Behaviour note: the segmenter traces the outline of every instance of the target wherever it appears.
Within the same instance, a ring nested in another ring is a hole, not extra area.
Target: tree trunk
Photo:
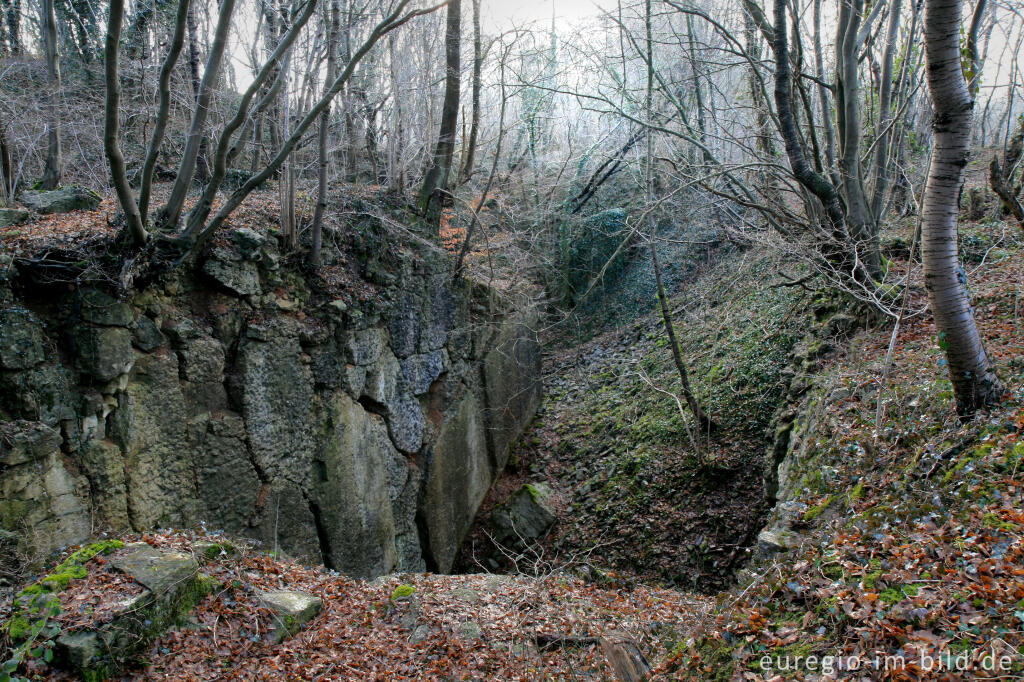
[[[653,669],[634,640],[623,633],[612,631],[603,635],[600,640],[602,652],[614,671],[616,679],[620,682],[643,682],[649,678]]]
[[[861,105],[859,93],[858,56],[860,45],[861,16],[864,9],[864,0],[841,0],[836,47],[836,103],[839,150],[840,187],[844,198],[847,226],[872,277],[879,278],[881,273],[877,229],[872,219],[864,184],[861,160],[861,137],[862,129],[860,109]]]
[[[473,44],[472,105],[471,120],[468,146],[461,173],[461,180],[464,182],[469,180],[473,174],[480,119],[481,79],[483,56],[480,26],[480,0],[472,0],[473,16]]]
[[[428,223],[435,229],[439,224],[442,207],[442,196],[446,189],[454,147],[459,109],[460,82],[461,0],[452,0],[447,7],[446,46],[446,85],[441,117],[440,130],[431,168],[426,175],[419,197],[420,212],[428,218]]]
[[[7,20],[10,0],[0,0],[0,56],[7,56],[11,51],[10,42],[8,38],[8,25]]]
[[[808,162],[798,130],[792,104],[792,75],[789,55],[786,13],[787,7],[786,0],[774,0],[774,12],[775,28],[773,46],[775,61],[775,82],[774,95],[778,115],[780,131],[793,174],[801,185],[817,198],[824,208],[828,230],[823,247],[823,256],[828,263],[842,273],[851,273],[856,280],[866,278],[862,267],[859,271],[852,266],[853,259],[848,251],[850,242],[846,227],[844,211],[836,187],[812,169]]]
[[[41,0],[40,9],[40,29],[46,65],[49,91],[47,118],[47,151],[41,185],[42,189],[51,190],[60,185],[63,171],[63,162],[60,136],[61,132],[60,108],[61,100],[61,77],[58,56],[56,19],[53,0]]]
[[[187,15],[187,24],[189,39],[189,73],[194,102],[198,105],[201,87],[199,72],[199,54],[197,34],[197,23],[191,3]],[[209,177],[209,168],[207,158],[207,137],[203,135],[200,144],[196,165],[196,177],[201,181],[206,181]]]
[[[829,90],[825,86],[825,76],[823,52],[821,42],[821,0],[814,0],[813,12],[815,63],[816,73],[819,80],[818,87],[819,102],[821,121],[825,134],[825,153],[826,175],[832,179],[833,184],[838,184],[839,180],[836,171],[835,148],[836,144],[833,124],[829,102]]]
[[[2,120],[0,120],[0,207],[8,206],[13,199],[14,194],[12,161],[10,151],[10,147],[7,141],[6,130]]]
[[[756,66],[751,66],[750,73],[748,77],[748,84],[755,113],[757,129],[757,142],[756,147],[769,158],[775,158],[775,148],[772,139],[770,113],[758,75]],[[746,48],[754,64],[758,64],[761,59],[761,48],[760,37],[754,20],[748,12],[744,12],[744,22]]]
[[[708,433],[716,429],[716,425],[705,413],[694,395],[689,379],[687,370],[683,361],[678,339],[675,333],[674,322],[663,281],[661,268],[655,244],[655,234],[650,236],[650,253],[654,270],[658,297],[663,319],[673,356],[674,363],[679,374],[684,398],[691,411],[694,415],[702,433]]]
[[[161,214],[159,222],[162,228],[175,227],[179,221],[186,196],[192,184],[202,143],[204,129],[216,81],[219,75],[221,62],[226,48],[228,35],[231,26],[235,0],[222,0],[213,44],[211,46],[200,86],[195,109],[187,136],[185,147],[171,194]]]
[[[1001,163],[998,153],[994,155],[990,164],[990,183],[993,190],[999,197],[1005,210],[1011,214],[1020,224],[1024,229],[1024,208],[1018,195],[1020,189],[1015,185],[1013,172],[1020,162],[1024,148],[1024,117],[1022,117],[1014,135],[1008,144]]]
[[[159,152],[165,133],[169,115],[171,97],[170,88],[171,74],[183,48],[185,28],[190,11],[191,0],[179,0],[178,8],[170,48],[161,68],[158,79],[159,105],[154,131],[150,140],[141,178],[138,207],[143,225],[147,222],[153,174],[159,156]]]
[[[926,287],[939,336],[939,343],[945,350],[958,413],[968,419],[978,408],[997,401],[1004,391],[992,368],[975,323],[965,284],[966,276],[959,263],[957,239],[958,227],[958,199],[968,158],[973,104],[961,65],[960,41],[962,0],[926,0],[924,25],[927,81],[934,109],[934,144],[930,169],[925,189],[922,222],[922,252]]]
[[[312,245],[309,258],[310,265],[315,269],[319,267],[322,244],[322,223],[327,201],[329,160],[328,151],[328,134],[331,108],[329,104],[324,110],[320,120],[318,134],[318,195],[311,230]],[[336,72],[337,40],[340,28],[340,11],[339,0],[331,0],[329,10],[327,44],[327,63],[325,81],[325,87],[334,82]]]
[[[130,233],[135,243],[140,246],[145,243],[148,235],[127,178],[124,158],[119,146],[119,117],[120,83],[118,64],[118,48],[123,22],[124,0],[111,0],[105,51],[105,74],[106,86],[104,132],[104,149],[110,165],[112,180],[121,206],[125,213]]]
[[[674,322],[663,281],[661,268],[656,246],[657,226],[654,218],[653,177],[653,135],[649,133],[646,137],[646,149],[644,171],[644,186],[647,211],[649,248],[656,280],[657,292],[663,319],[677,370],[679,374],[683,395],[702,432],[710,432],[715,426],[703,410],[693,393],[678,341],[675,333]],[[654,61],[651,16],[651,0],[646,0],[645,7],[646,49],[646,76],[645,113],[648,130],[653,125],[653,101]],[[693,47],[692,22],[688,27],[691,51]],[[692,62],[695,84],[700,87],[696,80],[696,63]],[[701,457],[696,439],[693,446],[698,447],[697,457]]]
[[[983,63],[978,47],[978,38],[988,5],[987,0],[978,0],[973,13],[970,27],[967,34],[966,49],[966,56],[968,60],[969,77],[968,84],[969,92],[972,99],[976,96],[982,75]]]
[[[504,138],[506,133],[505,124],[508,97],[506,91],[505,66],[507,55],[507,51],[500,57],[499,68],[499,84],[501,101],[499,110],[498,125],[498,134],[496,142],[493,161],[485,184],[473,213],[472,219],[466,233],[465,239],[458,255],[453,276],[453,283],[457,280],[463,270],[465,259],[469,252],[475,229],[479,222],[479,213],[485,204],[495,179],[496,172],[501,155]]]
[[[405,134],[403,118],[402,98],[396,95],[394,99],[394,108],[393,119],[395,123],[394,140],[389,139],[390,151],[389,155],[390,175],[389,182],[391,189],[400,194],[404,193],[405,184],[404,177],[404,158]],[[390,36],[389,41],[389,56],[390,72],[393,92],[398,93],[400,81],[397,69],[397,54],[394,36]]]
[[[893,79],[893,66],[897,40],[902,0],[893,0],[890,10],[889,22],[883,54],[879,88],[879,106],[878,123],[876,129],[875,156],[872,171],[873,178],[871,204],[871,215],[876,224],[881,224],[885,211],[886,199],[890,178],[889,141],[892,135],[890,128],[893,120],[892,105]]]

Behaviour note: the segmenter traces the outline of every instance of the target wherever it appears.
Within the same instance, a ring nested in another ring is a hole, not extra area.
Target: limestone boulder
[[[29,209],[41,214],[64,213],[79,210],[95,210],[101,202],[101,196],[93,190],[76,185],[67,185],[54,190],[46,191],[27,191],[22,193],[20,197],[21,203]]]
[[[139,318],[132,332],[132,342],[135,347],[144,352],[150,352],[164,345],[167,341],[155,323],[151,318],[143,316]]]
[[[0,208],[0,229],[14,226],[26,221],[30,216],[29,212],[22,209],[12,208]]]
[[[134,314],[130,305],[96,289],[86,289],[76,296],[73,305],[79,309],[81,318],[85,321],[100,326],[110,326],[129,327],[134,323]]]
[[[128,552],[111,560],[111,565],[116,569],[130,576],[156,596],[167,594],[195,577],[198,570],[198,564],[192,555],[184,552],[158,549],[143,543],[135,546],[130,546]]]
[[[766,557],[780,552],[784,552],[798,545],[800,541],[799,535],[793,531],[780,527],[762,529],[758,535],[757,540],[757,546],[759,553]]]
[[[447,370],[448,362],[447,353],[442,349],[427,353],[412,355],[401,362],[402,373],[411,392],[416,397],[427,393],[432,383],[437,380],[442,373]]]
[[[489,426],[487,434],[496,469],[503,469],[507,461],[510,447],[531,419],[539,404],[542,392],[541,377],[541,347],[536,332],[536,317],[528,312],[523,312],[507,320],[502,326],[492,349],[485,355],[483,362],[486,408],[486,418]]]
[[[260,250],[264,247],[267,242],[267,238],[255,230],[247,227],[243,227],[231,231],[229,238],[244,259],[251,260],[258,260]]]
[[[367,412],[346,394],[339,392],[334,395],[328,406],[323,431],[326,437],[321,460],[317,462],[312,499],[326,533],[328,550],[325,560],[332,568],[356,577],[368,578],[391,572],[398,562],[395,540],[396,531],[388,473],[390,468],[402,467],[396,478],[406,478],[405,463],[389,440],[386,428],[381,417]]]
[[[27,369],[10,372],[0,372],[0,405],[10,416],[40,421],[51,427],[73,426],[76,416],[76,401],[72,388],[75,383],[75,375],[67,366],[60,364],[53,364],[45,362]],[[0,335],[4,327],[0,323]]]
[[[136,660],[160,636],[168,629],[182,624],[195,605],[215,587],[215,583],[198,572],[198,564],[190,553],[156,548],[141,543],[129,546],[109,560],[111,567],[125,573],[145,588],[141,593],[125,601],[103,621],[94,621],[91,626],[61,633],[56,639],[54,663],[74,671],[83,679],[98,680],[114,676]]]
[[[189,511],[195,499],[193,453],[188,446],[186,423],[187,413],[180,382],[177,356],[163,347],[152,354],[139,354],[124,391],[117,395],[117,407],[108,418],[110,439],[123,452],[128,502],[132,525],[137,528],[150,528],[160,523],[180,525],[193,520]]]
[[[407,454],[416,454],[422,445],[426,419],[418,401],[406,391],[402,390],[394,396],[387,406],[387,420],[388,430],[395,447]]]
[[[189,439],[190,446],[196,454],[195,465],[197,492],[202,511],[202,519],[212,526],[232,534],[245,534],[251,532],[249,523],[258,506],[261,484],[246,447],[246,432],[244,420],[234,412],[219,412],[193,419]]]
[[[62,440],[59,432],[39,422],[9,422],[3,425],[3,436],[0,440],[0,516],[0,529],[15,533],[26,550],[30,543],[33,550],[45,553],[65,544],[80,542],[87,538],[91,530],[84,500],[86,493],[82,484],[66,467],[60,447]]]
[[[313,404],[314,400],[313,379],[309,367],[304,362],[297,329],[282,322],[260,327],[250,327],[239,347],[236,364],[239,396],[251,449],[258,467],[273,481],[288,481],[302,488],[308,484],[312,461],[312,454],[315,450]]]
[[[262,593],[259,598],[261,605],[273,612],[274,629],[272,636],[276,642],[282,641],[286,638],[295,634],[320,613],[322,606],[322,600],[318,597],[304,592],[292,590],[279,590]]]
[[[13,467],[37,461],[58,450],[62,441],[60,433],[54,429],[37,422],[13,422],[5,425],[3,438],[0,442],[0,463],[7,467]]]
[[[127,493],[124,466],[124,458],[119,448],[109,441],[93,439],[81,449],[81,465],[90,483],[91,497],[96,516],[96,522],[106,529],[121,531],[130,530],[127,502]]]
[[[545,483],[527,483],[515,492],[503,503],[494,509],[491,515],[491,522],[495,540],[503,546],[520,548],[543,537],[555,522],[556,518],[555,511],[552,505],[552,492]]]

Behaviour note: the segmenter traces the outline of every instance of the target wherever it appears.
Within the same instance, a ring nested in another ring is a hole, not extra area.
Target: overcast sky
[[[550,23],[553,11],[558,25],[563,28],[600,14],[602,8],[614,5],[614,0],[482,0],[481,10],[482,22],[494,29],[504,29],[513,24],[521,25],[530,22],[539,22],[546,25]]]

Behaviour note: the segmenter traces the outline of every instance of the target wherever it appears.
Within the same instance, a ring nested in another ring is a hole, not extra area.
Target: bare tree
[[[21,32],[21,0],[0,0],[0,23],[4,27],[0,32],[0,51],[10,56],[18,56],[22,53]]]
[[[960,45],[962,0],[926,0],[924,27],[928,85],[934,108],[933,130],[935,138],[930,169],[925,189],[922,225],[922,252],[926,286],[941,345],[945,350],[958,413],[969,418],[978,409],[999,399],[1005,390],[993,370],[976,325],[966,288],[966,276],[959,263],[957,241],[958,199],[968,158],[973,102],[962,67]]]
[[[461,33],[461,0],[450,0],[447,7],[446,38],[446,85],[439,132],[431,166],[426,175],[419,196],[419,205],[421,213],[428,218],[429,224],[435,226],[439,223],[442,207],[443,195],[446,191],[455,143],[459,105],[461,68],[460,63]]]
[[[473,62],[472,85],[472,105],[470,129],[467,148],[460,175],[461,182],[468,181],[473,174],[480,123],[481,77],[482,67],[484,59],[480,28],[480,0],[472,0],[473,16]]]
[[[61,142],[61,76],[57,43],[57,31],[54,0],[40,0],[40,32],[42,40],[47,73],[49,93],[47,115],[47,148],[45,165],[40,185],[44,189],[54,189],[60,185],[63,173],[63,158]]]
[[[652,132],[646,136],[646,149],[644,167],[644,193],[647,206],[645,211],[648,231],[648,246],[656,281],[656,288],[663,321],[671,349],[674,363],[680,378],[680,383],[684,398],[702,432],[711,431],[715,426],[702,408],[693,391],[675,330],[675,324],[664,283],[657,245],[657,223],[654,216],[654,187],[653,183],[654,155],[653,147],[654,136]],[[651,0],[645,0],[645,43],[646,83],[644,109],[648,127],[653,123],[653,97],[655,74],[652,22]],[[694,74],[695,89],[699,90],[696,74]],[[692,50],[692,31],[689,37]],[[699,451],[696,439],[693,446]]]
[[[133,197],[126,173],[124,158],[119,145],[120,103],[119,42],[122,28],[124,11],[124,0],[111,0],[106,41],[105,77],[106,87],[104,143],[105,152],[109,161],[112,180],[120,203],[125,213],[130,233],[134,241],[138,244],[144,243],[148,237],[138,205]]]
[[[319,266],[322,243],[322,230],[323,216],[326,209],[329,160],[328,138],[331,108],[329,103],[323,113],[319,124],[318,137],[318,179],[317,200],[311,229],[312,233],[312,245],[309,257],[310,264],[315,268]],[[332,83],[336,75],[338,37],[340,28],[340,12],[339,0],[330,0],[329,7],[327,42],[327,61],[325,83]]]
[[[1024,186],[1024,168],[1021,168],[1021,161],[1024,154],[1024,114],[1019,119],[1017,129],[1008,143],[1001,159],[999,154],[994,154],[990,164],[990,184],[994,192],[999,196],[1005,210],[1015,218],[1024,230],[1024,207],[1021,200],[1021,193]]]
[[[161,67],[158,79],[158,109],[154,129],[151,136],[147,153],[142,170],[138,203],[138,209],[143,225],[147,223],[153,176],[169,118],[171,99],[171,75],[183,47],[186,23],[190,14],[191,0],[179,0],[170,47]],[[108,27],[108,43],[110,39],[110,31]],[[110,45],[106,53],[110,55]],[[112,15],[116,12],[111,8]],[[113,47],[116,51],[116,41]],[[110,83],[108,73],[108,88]],[[113,114],[108,112],[108,117]]]
[[[165,229],[176,226],[180,217],[187,193],[195,177],[196,167],[204,135],[204,130],[215,85],[220,73],[220,67],[227,45],[235,4],[235,0],[222,0],[213,43],[210,48],[201,83],[196,97],[195,108],[187,136],[185,149],[183,153],[169,199],[161,211],[158,220],[158,228]]]

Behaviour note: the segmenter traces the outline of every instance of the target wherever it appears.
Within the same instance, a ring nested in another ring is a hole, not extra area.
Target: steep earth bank
[[[678,335],[697,395],[719,426],[713,434],[697,433],[681,401],[679,383],[661,318],[639,261],[626,269],[617,297],[632,300],[637,317],[580,344],[569,338],[551,338],[545,366],[545,395],[537,417],[485,504],[457,565],[467,571],[520,570],[542,572],[572,568],[587,574],[612,571],[630,579],[653,580],[710,593],[727,586],[748,557],[773,501],[777,431],[792,422],[789,405],[798,402],[819,359],[861,323],[834,299],[801,287],[779,286],[778,261],[748,251],[722,248],[711,259],[701,255],[678,262],[677,293],[672,299]],[[557,522],[537,542],[503,541],[491,515],[519,485],[548,485]]]

